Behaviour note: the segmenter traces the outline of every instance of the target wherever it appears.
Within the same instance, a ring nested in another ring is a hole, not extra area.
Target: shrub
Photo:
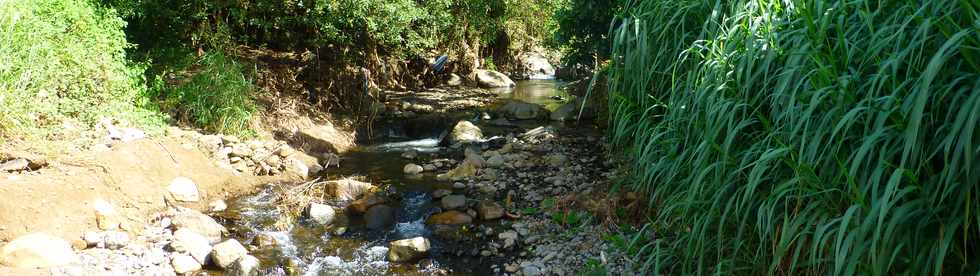
[[[142,67],[127,63],[125,51],[129,46],[123,33],[124,22],[111,10],[96,7],[83,0],[25,0],[21,1],[0,1],[0,86],[0,134],[11,135],[50,134],[67,121],[77,121],[83,126],[90,126],[103,117],[111,117],[141,124],[153,122],[156,114],[137,107],[144,102],[139,96],[144,89],[142,81]]]
[[[657,238],[633,247],[645,268],[675,274],[751,274],[910,275],[973,274],[980,270],[980,203],[980,142],[980,33],[975,25],[980,19],[978,6],[972,1],[734,1],[634,1],[620,27],[610,34],[614,41],[609,85],[612,141],[632,159],[632,188],[650,194],[653,215],[650,228]]]

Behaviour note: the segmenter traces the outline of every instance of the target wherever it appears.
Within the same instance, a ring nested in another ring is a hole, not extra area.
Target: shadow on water
[[[426,173],[421,177],[406,176],[402,170],[408,162],[423,164],[438,158],[460,159],[462,154],[459,150],[440,146],[443,137],[457,120],[469,113],[435,115],[382,130],[393,132],[382,140],[366,141],[368,145],[357,148],[343,155],[340,168],[328,168],[320,175],[321,179],[336,179],[353,176],[359,176],[386,191],[392,200],[388,204],[395,209],[395,224],[384,230],[369,230],[360,216],[352,215],[346,216],[348,230],[340,235],[335,235],[325,227],[318,226],[302,218],[288,231],[279,231],[273,226],[280,215],[273,204],[279,189],[268,188],[256,194],[231,201],[229,211],[234,219],[227,226],[246,244],[251,243],[260,234],[275,240],[275,246],[255,249],[252,253],[261,260],[266,275],[430,275],[443,269],[454,275],[481,275],[494,274],[489,266],[500,261],[493,257],[481,257],[477,254],[456,254],[474,250],[475,236],[460,227],[449,229],[432,227],[423,223],[427,217],[439,210],[430,193],[437,189],[452,189],[452,182],[436,181],[434,173]],[[517,88],[498,91],[502,102],[509,98],[543,105],[553,110],[567,96],[553,80],[520,81]],[[387,262],[387,246],[390,241],[420,236],[429,238],[432,246],[428,259],[432,264],[396,264]],[[504,135],[515,128],[527,129],[550,123],[535,121],[523,121],[507,127],[491,126],[477,121],[487,136]],[[420,152],[418,158],[412,161],[400,157],[408,149]],[[455,240],[444,239],[446,232],[454,232]],[[482,224],[491,227],[501,227],[497,221]]]

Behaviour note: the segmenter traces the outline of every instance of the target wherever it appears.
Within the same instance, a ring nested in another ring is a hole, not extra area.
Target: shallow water
[[[494,261],[493,257],[456,256],[456,252],[474,249],[466,244],[475,242],[469,230],[458,227],[450,231],[462,237],[462,242],[443,239],[444,235],[436,235],[434,228],[423,223],[438,207],[429,194],[436,189],[451,189],[452,182],[438,182],[432,172],[419,177],[406,176],[402,171],[404,165],[410,162],[423,165],[433,158],[461,156],[460,151],[441,147],[438,137],[401,137],[395,140],[389,137],[382,141],[372,141],[371,145],[358,148],[342,156],[341,168],[328,168],[320,177],[325,180],[360,175],[367,181],[388,191],[395,198],[387,204],[395,209],[395,224],[386,230],[369,230],[359,216],[349,216],[346,234],[335,236],[325,227],[315,225],[302,219],[286,231],[277,231],[273,225],[280,214],[272,204],[278,188],[271,187],[251,196],[241,198],[230,203],[228,216],[234,218],[227,224],[243,243],[250,243],[258,233],[268,235],[276,240],[277,246],[251,252],[261,260],[266,275],[429,275],[441,269],[456,275],[481,275],[492,274],[490,267]],[[518,87],[501,92],[501,100],[515,99],[544,105],[552,110],[562,103],[554,97],[567,97],[554,80],[532,80],[518,82]],[[432,264],[425,267],[415,264],[396,264],[387,262],[387,246],[390,241],[420,236],[428,238],[433,246],[428,257]],[[400,158],[401,153],[408,150],[419,150],[419,158],[413,161]],[[482,125],[488,137],[506,130]],[[486,226],[496,227],[498,222],[484,222]],[[544,122],[520,122],[529,125],[540,125]]]

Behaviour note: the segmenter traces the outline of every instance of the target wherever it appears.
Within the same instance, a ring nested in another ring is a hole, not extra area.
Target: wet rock
[[[171,264],[177,274],[185,274],[198,271],[202,269],[202,265],[196,260],[192,257],[188,255],[184,254],[174,254],[171,260]]]
[[[19,268],[43,268],[67,265],[77,261],[77,257],[73,251],[70,243],[62,239],[44,234],[40,233],[35,233],[19,237],[4,246],[0,250],[0,264],[7,266]]]
[[[403,171],[405,174],[412,175],[416,175],[421,173],[425,170],[422,166],[415,164],[408,164],[403,167]]]
[[[388,227],[394,223],[394,209],[386,205],[381,204],[370,207],[365,214],[364,218],[366,222],[366,226],[371,229],[382,229]]]
[[[388,259],[392,262],[406,262],[415,260],[424,256],[430,250],[430,243],[426,238],[422,237],[415,237],[417,238],[398,240],[390,243],[388,253]]]
[[[259,274],[260,262],[256,257],[249,255],[245,255],[236,261],[231,265],[226,272],[226,275],[233,276],[255,276]]]
[[[516,83],[504,74],[496,71],[479,69],[475,71],[476,80],[481,87],[488,88],[499,88],[512,87],[516,86]]]
[[[461,120],[455,125],[450,134],[448,138],[449,140],[449,144],[466,143],[471,143],[481,141],[484,137],[481,129],[469,121]]]
[[[352,179],[341,179],[339,180],[329,181],[325,183],[327,193],[339,200],[353,200],[360,197],[369,191],[375,188],[374,186],[369,183],[357,181]]]
[[[379,195],[373,193],[365,196],[360,199],[356,200],[349,205],[348,209],[358,214],[362,214],[366,212],[371,207],[376,205],[385,203],[386,199]]]
[[[220,200],[211,201],[213,202],[209,203],[209,208],[211,212],[222,212],[226,210],[227,209],[227,205],[225,201],[218,199]]]
[[[173,233],[173,240],[170,244],[170,246],[174,251],[187,254],[195,259],[201,265],[205,265],[212,250],[212,246],[208,239],[203,236],[188,229],[179,229]]]
[[[27,159],[19,158],[4,162],[0,162],[0,171],[7,172],[26,170],[29,168],[29,162]]]
[[[516,100],[512,100],[498,109],[497,112],[502,114],[508,118],[522,120],[544,118],[548,116],[548,110],[539,105]]]
[[[274,237],[268,234],[264,233],[259,233],[252,239],[251,245],[261,248],[264,248],[276,246],[278,242]]]
[[[184,208],[180,208],[172,217],[171,222],[176,229],[179,230],[185,228],[201,235],[208,239],[212,243],[218,242],[228,233],[227,229],[212,218],[195,210]]]
[[[234,263],[247,254],[247,250],[235,239],[229,239],[227,241],[214,245],[211,254],[211,258],[216,265],[224,269],[230,268]]]
[[[432,216],[427,220],[427,224],[438,225],[446,225],[467,224],[472,222],[472,217],[462,212],[454,210],[443,212]]]
[[[452,192],[448,190],[444,189],[439,189],[432,192],[432,197],[435,199],[439,199],[446,196],[451,194]]]
[[[317,203],[311,203],[308,209],[308,213],[311,219],[315,222],[321,225],[329,224],[333,222],[336,214],[334,208],[328,205]]]
[[[489,201],[481,201],[477,206],[477,211],[480,217],[485,220],[490,220],[497,219],[503,217],[505,211],[503,207],[499,204],[495,202]]]
[[[466,197],[462,195],[451,195],[441,198],[441,205],[443,209],[448,210],[460,208],[465,206],[466,202]]]
[[[191,180],[187,178],[183,177],[178,177],[173,179],[169,185],[168,190],[175,200],[185,202],[196,202],[200,200],[200,197],[197,185]]]
[[[101,230],[113,230],[118,229],[121,222],[121,217],[116,211],[113,205],[106,201],[101,199],[95,199],[94,204],[95,214],[97,227]]]
[[[403,152],[401,155],[402,158],[409,159],[413,159],[417,158],[418,154],[418,151],[414,150],[408,150],[410,151]]]

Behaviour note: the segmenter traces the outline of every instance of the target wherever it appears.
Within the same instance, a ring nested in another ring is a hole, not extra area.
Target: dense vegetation
[[[980,127],[980,16],[980,5],[974,1],[747,1],[631,1],[621,25],[610,35],[614,39],[610,77],[611,136],[624,155],[632,158],[630,186],[649,195],[653,214],[644,234],[635,236],[630,249],[644,268],[674,274],[737,274],[924,275],[976,273],[980,267]]]

